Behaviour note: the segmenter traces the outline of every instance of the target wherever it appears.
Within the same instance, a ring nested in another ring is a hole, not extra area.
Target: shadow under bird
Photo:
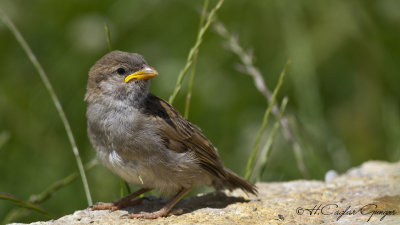
[[[150,190],[155,189],[167,194],[176,194],[163,208],[154,212],[131,213],[127,217],[152,219],[168,215],[169,212],[174,206],[192,187],[200,185],[213,186],[216,190],[225,189],[231,190],[239,188],[249,193],[258,194],[255,186],[223,166],[216,149],[202,133],[200,129],[185,119],[180,113],[164,100],[154,95],[149,93],[150,79],[158,75],[157,71],[148,65],[144,58],[138,54],[119,51],[112,51],[104,56],[90,69],[85,98],[87,109],[88,135],[92,145],[101,161],[105,166],[130,184],[141,187],[141,189],[113,203],[98,203],[90,208],[94,210],[101,210],[105,209],[116,210],[142,202],[140,195]]]

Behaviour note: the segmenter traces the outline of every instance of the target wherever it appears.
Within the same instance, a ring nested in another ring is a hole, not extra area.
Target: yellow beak
[[[154,69],[148,66],[147,66],[142,69],[134,73],[129,75],[125,78],[125,82],[127,83],[131,80],[135,78],[135,79],[140,80],[145,80],[150,79],[158,75],[158,72]]]

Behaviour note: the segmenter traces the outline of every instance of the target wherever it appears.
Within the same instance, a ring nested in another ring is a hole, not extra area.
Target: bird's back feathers
[[[216,149],[206,137],[202,134],[201,129],[191,123],[187,120],[176,110],[172,106],[162,99],[150,93],[147,98],[143,103],[141,108],[142,112],[152,117],[153,122],[159,125],[159,134],[166,148],[166,149],[181,153],[184,152],[189,152],[194,155],[194,157],[201,168],[214,178],[213,180],[213,184],[216,189],[221,189],[226,188],[231,190],[236,188],[240,188],[249,193],[256,194],[257,192],[255,186],[242,178],[223,166],[222,162],[220,160]]]

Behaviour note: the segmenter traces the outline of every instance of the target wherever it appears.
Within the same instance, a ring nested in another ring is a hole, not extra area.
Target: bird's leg
[[[190,191],[192,187],[188,188],[183,188],[167,203],[164,207],[157,211],[151,213],[147,212],[142,212],[135,214],[130,214],[129,213],[128,218],[136,218],[151,219],[155,219],[160,217],[164,217],[168,215],[168,214],[174,206],[178,203],[180,199],[182,199],[185,194]]]
[[[93,210],[106,210],[108,209],[112,211],[118,210],[126,207],[136,205],[141,203],[143,199],[144,198],[140,198],[133,201],[132,200],[137,197],[144,193],[145,193],[151,190],[151,189],[142,188],[137,191],[130,194],[126,196],[115,202],[109,203],[107,203],[99,202],[94,205],[90,207]]]

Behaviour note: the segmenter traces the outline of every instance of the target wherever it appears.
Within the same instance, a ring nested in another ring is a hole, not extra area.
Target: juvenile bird
[[[98,203],[91,208],[95,210],[109,209],[115,210],[139,203],[141,199],[134,199],[143,193],[155,189],[168,194],[177,193],[163,208],[155,212],[143,212],[135,214],[129,214],[129,218],[140,218],[153,219],[159,217],[166,216],[174,206],[192,187],[200,185],[212,186],[218,190],[239,188],[249,193],[256,194],[257,190],[255,186],[223,166],[216,149],[202,133],[200,129],[185,119],[181,114],[165,101],[149,92],[150,79],[158,75],[157,71],[149,65],[141,55],[119,51],[112,51],[98,60],[90,70],[85,98],[87,105],[87,111],[88,135],[91,143],[101,161],[105,166],[130,184],[141,187],[141,189],[113,203]]]

